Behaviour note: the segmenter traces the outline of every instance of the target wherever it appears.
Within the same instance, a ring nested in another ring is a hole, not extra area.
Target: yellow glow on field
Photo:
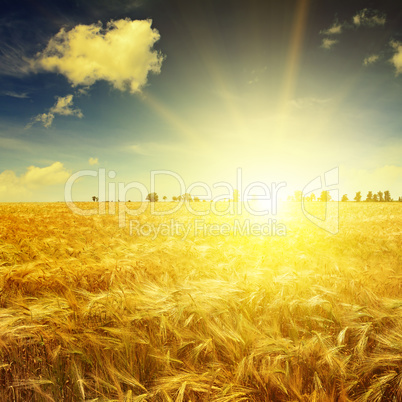
[[[138,400],[185,400],[270,400],[273,394],[277,400],[299,400],[301,395],[309,400],[355,399],[357,393],[369,398],[373,389],[383,389],[384,383],[390,395],[398,391],[395,369],[400,362],[402,317],[400,228],[402,224],[402,203],[341,203],[340,232],[333,237],[303,216],[297,203],[288,203],[286,219],[258,222],[249,213],[218,215],[237,203],[219,202],[214,211],[211,203],[194,202],[166,215],[156,213],[171,210],[175,203],[147,203],[141,214],[133,213],[142,206],[138,203],[118,203],[109,211],[109,205],[94,215],[74,214],[64,203],[44,204],[2,204],[0,210],[0,246],[2,261],[0,265],[2,352],[3,385],[0,389],[0,400],[12,400],[14,391],[24,400],[32,399],[32,395],[51,400],[79,400],[83,399],[128,400],[139,394]],[[96,202],[76,204],[78,209],[90,211],[99,207]],[[119,209],[124,211],[122,222]]]

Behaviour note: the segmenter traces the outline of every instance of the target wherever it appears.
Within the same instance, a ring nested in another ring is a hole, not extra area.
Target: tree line
[[[331,195],[329,191],[322,191],[320,195],[321,196],[317,198],[315,194],[313,192],[310,196],[306,196],[305,195],[304,200],[309,202],[311,201],[328,202],[333,200]],[[293,197],[291,196],[288,197],[288,201],[292,201],[301,202],[303,198],[303,192],[301,191],[295,191]]]
[[[374,193],[374,195],[372,191],[369,191],[364,201],[369,202],[391,202],[395,200],[391,197],[390,191],[383,191],[385,192],[379,191],[378,193]],[[357,202],[361,202],[362,200],[362,196],[360,190],[353,199]],[[347,195],[345,194],[342,198],[341,202],[342,201],[348,201]],[[402,202],[402,197],[399,197],[397,201]]]
[[[185,193],[185,194],[177,196],[172,196],[172,201],[176,201],[174,202],[181,201],[198,202],[200,201],[199,197],[196,196],[192,197],[189,193]],[[157,202],[159,199],[158,193],[154,192],[153,193],[149,193],[145,199],[151,202]],[[166,202],[167,198],[165,195],[163,198],[164,202],[165,200]]]
[[[354,199],[354,201],[359,202],[363,201],[368,202],[393,202],[394,200],[391,196],[390,191],[386,190],[388,191],[374,193],[370,190],[367,195],[365,200],[361,199],[363,198],[361,192],[356,192]],[[311,195],[304,197],[304,201],[319,201],[324,202],[333,201],[329,191],[322,191],[320,197],[317,197],[313,192]],[[288,196],[288,201],[292,201],[301,202],[303,197],[303,191],[295,191],[293,196]],[[348,194],[344,194],[341,199],[342,202],[350,201],[347,195]],[[399,197],[397,201],[402,202],[402,197]]]
[[[390,191],[387,191],[375,193],[369,191],[366,197],[365,202],[393,202],[395,199],[391,198]],[[312,201],[325,202],[333,201],[332,197],[329,191],[322,191],[319,198],[313,193],[309,196],[304,197],[304,200],[310,202]],[[202,201],[196,196],[192,197],[189,193],[185,193],[185,194],[177,196],[172,196],[172,201],[177,202],[183,201],[196,202]],[[291,196],[288,197],[288,201],[292,201],[301,202],[303,197],[303,191],[295,191],[293,197]],[[159,201],[158,193],[154,192],[147,195],[146,200],[151,202],[155,202]],[[361,202],[363,198],[360,191],[355,194],[354,201]],[[341,199],[342,202],[350,201],[347,195],[348,194],[344,194]],[[234,197],[233,201],[238,201],[239,199],[237,190],[235,190]],[[98,197],[94,196],[92,198],[93,202],[98,202]],[[163,196],[163,200],[166,201],[168,196]],[[397,201],[402,202],[402,197],[399,197]]]

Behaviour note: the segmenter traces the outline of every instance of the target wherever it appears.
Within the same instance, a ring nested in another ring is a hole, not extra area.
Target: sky
[[[201,182],[211,187],[213,195],[227,191],[219,183],[226,182],[237,188],[256,182],[268,184],[284,182],[282,196],[302,190],[313,180],[337,168],[340,177],[335,187],[352,199],[357,191],[389,191],[394,199],[402,195],[402,5],[397,1],[268,0],[264,1],[211,0],[68,0],[2,0],[0,19],[0,202],[36,201],[63,201],[66,197],[66,182],[70,181],[73,200],[89,201],[100,194],[101,183],[107,183],[106,199],[141,200],[140,185],[170,199],[182,193],[179,180],[201,198],[206,192],[196,184]],[[124,194],[118,191],[118,183],[134,187]],[[151,188],[152,171],[156,179]]]

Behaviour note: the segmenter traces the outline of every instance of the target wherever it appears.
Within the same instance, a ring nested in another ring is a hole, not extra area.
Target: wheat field
[[[302,215],[299,204],[289,202],[278,219],[286,224],[286,236],[197,233],[190,231],[186,237],[173,232],[152,237],[132,232],[132,225],[193,225],[197,218],[184,207],[172,214],[157,217],[148,210],[138,216],[127,216],[126,227],[119,227],[118,214],[75,215],[64,203],[2,203],[0,210],[0,401],[7,401],[332,401],[401,401],[402,394],[402,203],[340,203],[340,226],[338,234],[332,235],[315,226]],[[245,216],[218,216],[210,214],[202,218],[209,224],[231,225],[235,219],[249,219]],[[92,208],[98,203],[81,203],[80,208]],[[161,210],[173,203],[156,203]],[[197,208],[206,208],[208,203],[198,203]]]

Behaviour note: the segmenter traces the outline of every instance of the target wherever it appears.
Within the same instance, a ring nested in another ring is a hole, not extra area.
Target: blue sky
[[[231,1],[105,1],[6,1],[2,5],[0,23],[0,201],[64,201],[64,184],[76,171],[105,169],[116,172],[115,182],[140,182],[149,188],[151,170],[170,170],[180,175],[188,186],[199,180],[208,184],[226,181],[235,184],[237,168],[241,168],[245,182],[287,182],[286,192],[302,189],[310,180],[338,166],[340,171],[339,190],[353,198],[356,191],[390,191],[394,199],[402,195],[402,7],[395,1]],[[74,200],[90,200],[98,191],[97,179],[87,176],[74,185]],[[155,190],[161,195],[178,195],[179,189],[173,180],[160,176]],[[139,194],[131,193],[126,198],[137,199]]]

